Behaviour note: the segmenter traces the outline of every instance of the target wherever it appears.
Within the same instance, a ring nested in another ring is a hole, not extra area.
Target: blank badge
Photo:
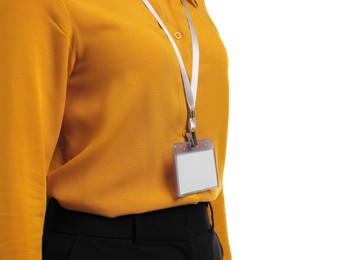
[[[218,188],[218,177],[215,156],[213,143],[211,139],[198,140],[198,145],[195,147],[191,147],[190,142],[178,143],[173,145],[175,164],[176,175],[177,191],[177,196],[182,197],[189,194],[205,191],[214,188]]]

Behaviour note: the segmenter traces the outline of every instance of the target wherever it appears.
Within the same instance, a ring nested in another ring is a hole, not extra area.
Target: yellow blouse
[[[220,187],[212,190],[177,198],[172,151],[172,144],[185,141],[183,134],[187,121],[187,108],[178,61],[170,42],[151,14],[140,0],[112,1],[80,0],[5,0],[0,3],[0,259],[36,260],[41,259],[41,242],[47,198],[54,197],[66,208],[111,217],[154,210],[186,204],[195,204],[201,201],[211,201],[214,209],[215,229],[222,243],[225,255],[224,260],[231,260],[222,185],[226,146],[228,118],[228,62],[226,52],[218,33],[208,14],[203,0],[188,0],[187,5],[199,38],[200,52],[200,70],[196,113],[198,139],[210,138],[214,141]],[[175,39],[190,76],[192,56],[190,33],[183,6],[179,0],[150,0],[153,6]]]

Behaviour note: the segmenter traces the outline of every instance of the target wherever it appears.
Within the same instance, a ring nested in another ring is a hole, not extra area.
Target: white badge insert
[[[190,142],[176,143],[173,148],[174,152],[176,174],[177,192],[177,196],[180,197],[190,194],[207,190],[218,187],[218,177],[216,164],[213,144],[211,139],[200,139],[196,147],[191,146]]]

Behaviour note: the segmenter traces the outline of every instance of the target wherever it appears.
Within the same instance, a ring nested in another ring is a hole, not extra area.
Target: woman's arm
[[[9,0],[2,0],[0,4],[0,259],[5,260],[14,259],[37,260],[41,259],[41,249],[42,233],[46,204],[46,176],[53,153],[59,136],[63,115],[67,80],[74,60],[72,36],[72,27],[64,6],[60,0],[35,0],[31,1]]]
[[[232,259],[229,241],[226,217],[226,211],[225,207],[224,194],[222,189],[220,193],[217,198],[217,199],[211,202],[214,213],[214,225],[215,231],[217,234],[222,245],[224,253],[224,257],[223,260],[230,260]],[[209,214],[211,214],[210,212],[209,210]]]

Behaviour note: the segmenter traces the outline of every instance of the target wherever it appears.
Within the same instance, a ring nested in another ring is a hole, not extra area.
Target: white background
[[[275,0],[205,0],[210,14],[218,29],[227,48],[230,62],[229,74],[230,78],[230,118],[226,167],[224,185],[230,243],[234,260],[345,260],[345,2],[334,0],[291,0],[287,1]]]

